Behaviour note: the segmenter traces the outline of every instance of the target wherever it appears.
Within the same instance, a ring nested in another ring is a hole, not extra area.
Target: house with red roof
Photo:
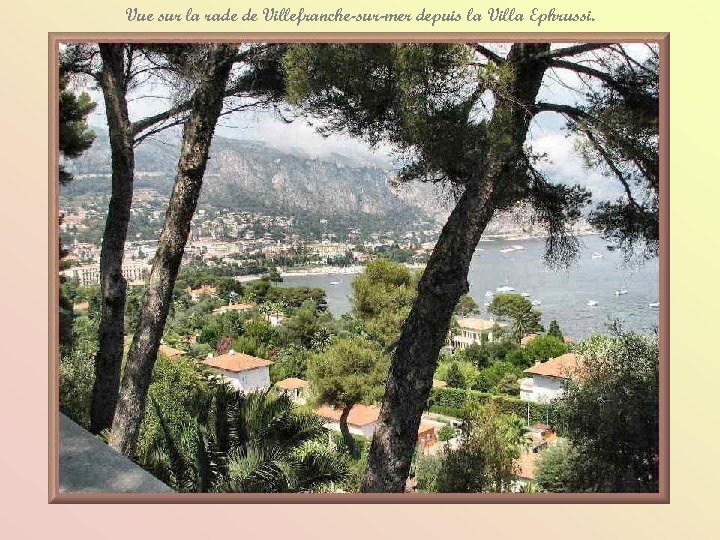
[[[545,362],[539,362],[524,371],[529,377],[520,380],[520,398],[526,401],[542,403],[547,403],[561,396],[566,382],[577,371],[579,364],[578,356],[574,353],[567,353],[558,357],[550,359]]]
[[[381,409],[374,405],[355,404],[351,409],[347,421],[349,430],[351,434],[365,437],[369,439],[373,437]],[[441,423],[423,419],[418,430],[417,445],[424,452],[437,443],[436,429]],[[331,407],[327,405],[323,405],[314,410],[316,414],[324,420],[326,428],[335,431],[340,431],[339,423],[342,409]]]
[[[268,360],[237,352],[231,349],[228,353],[217,356],[210,355],[201,363],[214,369],[230,384],[238,391],[246,393],[267,390],[270,386],[269,366],[274,363]]]

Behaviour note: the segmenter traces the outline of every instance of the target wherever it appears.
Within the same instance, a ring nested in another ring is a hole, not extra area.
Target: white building
[[[379,407],[357,404],[351,408],[347,421],[349,430],[351,434],[371,438],[373,436],[379,416]],[[328,429],[340,432],[339,420],[343,410],[324,405],[315,410],[316,414],[326,421],[325,426]]]
[[[537,364],[523,371],[532,376],[520,380],[520,398],[526,401],[542,403],[547,403],[561,396],[563,392],[565,383],[578,368],[578,357],[573,353],[567,353],[559,357]]]
[[[100,268],[98,263],[93,265],[79,266],[70,268],[60,273],[69,279],[77,281],[78,285],[82,287],[96,285],[100,284]],[[141,281],[145,279],[149,273],[151,266],[144,263],[123,263],[121,269],[123,277],[129,282]]]
[[[201,363],[216,369],[224,379],[234,387],[237,391],[246,393],[267,390],[270,386],[269,366],[274,362],[241,353],[237,353],[231,349],[228,353],[216,357],[210,356]]]
[[[356,404],[351,409],[347,419],[348,429],[351,434],[362,436],[369,439],[373,438],[380,412],[379,406]],[[439,422],[422,419],[418,431],[417,444],[424,453],[437,443],[436,427],[443,425]],[[325,427],[330,430],[341,432],[339,422],[343,410],[324,405],[314,410],[318,416],[325,420]]]
[[[504,323],[499,323],[493,320],[486,320],[478,318],[458,318],[457,321],[459,329],[450,333],[450,343],[453,348],[458,348],[462,349],[472,345],[480,345],[482,342],[482,335],[487,334],[488,341],[492,342],[495,337],[493,334],[494,329],[508,326]]]

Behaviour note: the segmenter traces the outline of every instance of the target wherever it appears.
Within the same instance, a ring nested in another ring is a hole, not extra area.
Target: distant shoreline
[[[293,270],[280,270],[279,274],[283,278],[292,278],[335,275],[356,275],[361,273],[365,270],[365,265],[353,265],[348,267],[328,266],[322,266]],[[480,242],[486,244],[491,242],[540,240],[546,238],[542,236],[523,235],[511,236],[501,235],[503,236],[493,236],[481,238]],[[249,282],[261,279],[262,275],[258,274],[238,276],[233,278],[240,282]],[[426,265],[422,264],[407,264],[406,262],[405,266],[413,270],[423,269]],[[598,232],[579,232],[575,236],[587,236],[598,235]]]

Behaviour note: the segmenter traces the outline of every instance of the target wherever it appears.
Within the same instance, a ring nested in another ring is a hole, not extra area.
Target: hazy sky
[[[386,146],[374,151],[361,141],[344,135],[321,137],[309,123],[300,117],[290,124],[284,122],[271,112],[257,112],[235,113],[221,118],[216,132],[219,136],[238,139],[263,141],[278,148],[300,148],[312,156],[325,156],[331,153],[340,153],[357,157],[388,156],[391,149]],[[588,169],[575,149],[575,137],[568,137],[564,129],[565,119],[558,114],[543,113],[536,116],[529,132],[527,142],[536,153],[547,153],[547,158],[539,167],[553,182],[586,185],[592,192],[594,201],[618,196],[623,193],[616,180],[605,177],[596,170]],[[551,77],[546,75],[538,99],[558,103],[576,103],[579,95],[571,89],[580,88],[580,81],[577,75],[566,70],[556,70]],[[131,118],[139,118],[166,108],[169,104],[168,89],[158,86],[146,85],[135,92],[129,104]],[[98,105],[90,120],[90,124],[104,130],[106,125],[101,93],[90,91]],[[640,59],[646,56],[647,50],[643,44],[631,44],[626,46],[630,53]],[[502,54],[508,45],[493,45],[493,49]]]

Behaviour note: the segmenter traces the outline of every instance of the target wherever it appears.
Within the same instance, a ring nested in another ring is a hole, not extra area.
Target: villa
[[[449,336],[449,341],[453,348],[458,348],[462,349],[472,345],[480,345],[483,339],[482,335],[487,335],[487,341],[492,342],[495,337],[493,333],[498,328],[507,327],[506,323],[499,323],[493,320],[486,320],[478,318],[471,318],[458,318],[457,322],[460,331],[456,333],[451,332]]]
[[[238,353],[231,349],[228,353],[216,357],[211,354],[201,363],[217,370],[221,376],[239,392],[247,393],[267,390],[270,386],[269,366],[275,362],[242,353]]]
[[[578,368],[578,356],[573,353],[566,353],[559,357],[554,358],[541,363],[539,362],[523,371],[532,376],[520,380],[520,398],[526,401],[541,403],[547,403],[561,396],[566,382]]]
[[[350,410],[347,421],[350,434],[362,436],[369,439],[373,437],[379,417],[380,410],[378,406],[357,404]],[[418,430],[417,444],[422,451],[426,452],[437,443],[436,428],[442,423],[426,420],[422,420]],[[340,431],[339,420],[343,410],[324,405],[315,410],[315,413],[326,421],[325,427],[333,431]]]

